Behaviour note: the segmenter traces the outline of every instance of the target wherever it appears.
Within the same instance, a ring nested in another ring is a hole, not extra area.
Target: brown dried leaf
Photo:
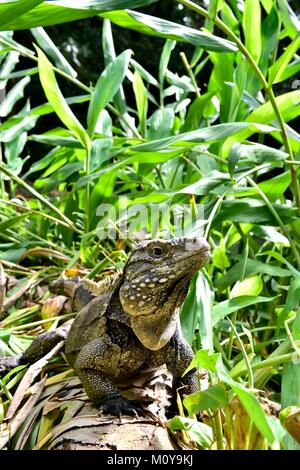
[[[44,447],[47,442],[51,439],[52,440],[69,430],[75,428],[79,428],[87,426],[99,426],[99,419],[95,413],[94,415],[81,417],[76,417],[66,423],[60,424],[55,427],[40,441],[37,444],[32,450],[38,450]],[[107,419],[112,422],[111,418]]]
[[[42,358],[30,366],[28,370],[22,379],[15,393],[12,401],[8,409],[5,419],[6,421],[11,419],[15,413],[23,399],[25,394],[30,386],[46,364],[57,354],[64,344],[64,341],[61,341],[47,354]]]
[[[29,438],[33,428],[39,416],[41,409],[43,405],[43,402],[42,402],[35,406],[29,415],[25,417],[25,422],[22,423],[26,425],[24,425],[22,430],[19,436],[17,441],[14,446],[14,450],[22,450],[24,447],[26,443]]]
[[[45,377],[42,380],[34,385],[31,390],[31,395],[24,405],[16,415],[9,423],[3,422],[0,429],[0,450],[6,445],[22,424],[30,412],[41,395],[45,382]]]
[[[300,444],[300,408],[292,407],[291,406],[292,411],[290,415],[285,418],[284,424],[286,428],[289,433],[298,444]]]
[[[141,372],[138,376],[133,378],[130,382],[130,386],[126,389],[122,388],[122,392],[126,398],[141,401],[145,410],[149,412],[162,422],[166,421],[165,412],[166,408],[170,406],[170,399],[172,395],[172,376],[167,369],[165,364],[156,368],[147,369]]]
[[[13,270],[20,271],[26,273],[33,273],[33,275],[36,271],[32,269],[24,267],[9,261],[1,259],[1,263],[6,267]]]
[[[30,256],[35,255],[49,257],[53,257],[69,262],[70,258],[62,253],[58,251],[51,249],[39,247],[35,247],[27,250],[23,253],[19,259],[19,261],[21,261]]]
[[[41,311],[41,318],[44,319],[50,319],[58,315],[62,310],[68,298],[62,295],[58,295],[58,296],[53,297],[46,300],[43,305]],[[47,330],[51,327],[52,323],[53,322],[51,322],[44,324],[45,331],[46,330]]]
[[[6,299],[3,306],[3,310],[5,313],[8,309],[8,308],[15,304],[25,293],[34,283],[36,281],[37,275],[34,275],[22,286],[18,289],[17,289],[15,293]]]

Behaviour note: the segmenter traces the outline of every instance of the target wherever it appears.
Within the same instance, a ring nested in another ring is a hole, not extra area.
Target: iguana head
[[[170,339],[176,330],[177,309],[183,302],[187,294],[190,280],[194,274],[206,263],[210,256],[209,244],[201,237],[185,238],[175,238],[168,240],[155,239],[138,243],[133,250],[124,270],[124,275],[119,294],[123,309],[129,316],[132,329],[144,346],[152,350],[161,349]]]

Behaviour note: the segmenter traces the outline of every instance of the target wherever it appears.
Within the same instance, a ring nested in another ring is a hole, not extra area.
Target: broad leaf
[[[110,19],[113,23],[126,28],[135,30],[143,34],[148,34],[154,36],[186,42],[201,47],[206,50],[210,50],[218,52],[233,52],[237,50],[235,45],[231,42],[208,33],[201,32],[191,28],[156,17],[151,16],[138,12],[130,10],[125,11],[116,11],[102,14],[101,16]]]
[[[114,10],[120,10],[128,8],[135,8],[152,4],[159,0],[77,0],[72,6],[69,0],[57,0],[54,2],[44,2],[40,0],[17,0],[15,5],[6,6],[0,8],[0,16],[2,20],[2,8],[7,14],[5,18],[5,24],[0,30],[12,30],[27,29],[36,27],[53,25],[90,17],[103,12]],[[37,5],[37,8],[32,8]]]
[[[83,127],[73,113],[67,103],[58,86],[53,69],[51,64],[43,52],[37,47],[36,47],[38,54],[39,76],[46,96],[56,113],[64,124],[73,132],[85,148],[89,148],[90,142],[86,132]]]
[[[261,9],[259,0],[245,0],[244,12],[243,17],[243,29],[245,37],[245,45],[248,50],[251,54],[255,61],[258,63],[261,53]]]
[[[191,394],[182,401],[189,414],[195,414],[207,409],[212,409],[212,410],[220,408],[226,405],[228,401],[227,394],[224,385],[218,384],[202,391],[197,391]]]
[[[20,0],[12,1],[5,2],[1,1],[0,8],[0,24],[1,30],[7,30],[12,29],[8,26],[6,26],[11,20],[15,20],[16,18],[33,9],[39,4],[43,3],[43,0],[24,0],[20,1]]]
[[[232,299],[221,302],[213,307],[212,312],[212,318],[213,324],[215,324],[226,316],[242,308],[249,307],[247,306],[254,305],[264,302],[269,302],[273,301],[276,297],[264,297],[258,296],[245,295],[237,297]]]
[[[132,51],[126,50],[107,66],[100,76],[92,93],[90,104],[88,110],[88,115],[87,117],[89,134],[92,138],[101,111],[105,108],[115,95],[124,79],[129,63]]]

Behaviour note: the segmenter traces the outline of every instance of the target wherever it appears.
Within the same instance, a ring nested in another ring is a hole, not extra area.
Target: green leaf
[[[161,107],[153,113],[151,117],[148,120],[148,137],[153,140],[157,139],[161,139],[169,137],[172,133],[174,122],[174,113],[173,109],[169,108]]]
[[[266,255],[272,257],[280,263],[284,264],[289,267],[290,273],[290,277],[292,274],[295,278],[299,278],[300,274],[299,270],[298,270],[283,256],[279,253],[272,250],[268,250],[264,252],[262,252],[258,255],[256,256],[262,256]],[[275,243],[279,243],[279,241],[275,241]],[[270,227],[264,227],[264,229],[268,228]],[[289,246],[289,241],[288,244]]]
[[[130,62],[134,69],[138,71],[142,79],[143,79],[148,83],[156,87],[159,87],[159,82],[146,70],[136,61],[133,59],[132,58]],[[107,21],[109,20],[105,20],[103,21]]]
[[[291,273],[290,269],[285,269],[278,266],[274,264],[269,263],[265,263],[255,260],[247,259],[245,271],[245,277],[249,277],[253,275],[261,273],[270,275],[272,277],[290,277]],[[217,288],[223,289],[235,282],[240,280],[240,274],[243,260],[236,263],[221,279],[216,279],[215,284]]]
[[[247,133],[249,128],[250,134],[254,132],[271,132],[276,130],[275,128],[253,123],[238,122],[234,123],[226,123],[200,129],[180,134],[170,137],[132,146],[130,150],[147,152],[148,151],[157,151],[178,143],[185,142],[196,142],[203,143],[216,142],[224,138],[237,133],[246,129]]]
[[[282,162],[288,157],[287,153],[281,150],[276,149],[262,144],[254,143],[250,143],[244,144],[235,144],[236,146],[238,145],[238,152],[240,157],[247,157],[252,160],[258,164]]]
[[[284,73],[288,65],[298,50],[300,46],[300,34],[299,32],[296,38],[291,42],[284,52],[269,69],[269,73],[268,82],[269,84],[273,84],[281,82],[284,78]]]
[[[220,120],[222,123],[229,122],[229,114],[231,109],[232,91],[231,87],[228,86],[228,82],[231,83],[234,81],[234,65],[235,59],[233,55],[228,53],[226,54],[218,54],[214,52],[209,52],[209,56],[213,65],[213,69],[208,86],[208,92],[211,93],[217,94],[220,101]]]
[[[253,233],[259,237],[272,242],[273,243],[289,247],[290,245],[289,241],[287,237],[283,235],[273,227],[268,226],[264,226],[256,225],[258,226],[254,226],[251,230]],[[286,262],[285,258],[281,257],[283,258],[281,262]]]
[[[197,391],[191,394],[183,400],[183,404],[187,410],[189,414],[195,414],[207,409],[211,409],[213,410],[218,409],[226,405],[228,401],[227,394],[225,388],[221,383],[216,385],[212,386],[207,389],[203,391]]]
[[[86,149],[90,148],[90,140],[85,130],[73,113],[68,105],[59,88],[56,80],[52,65],[42,51],[37,47],[36,47],[38,54],[38,63],[40,80],[46,96],[58,116],[67,128],[71,130]]]
[[[162,163],[167,161],[170,159],[180,156],[182,153],[182,149],[176,149],[176,150],[157,152],[148,152],[140,153],[138,152],[133,155],[126,158],[121,159],[115,163],[110,165],[109,169],[112,171],[118,168],[121,168],[127,165],[134,163],[145,163],[154,165],[158,163]],[[86,176],[79,179],[75,187],[78,188],[86,184],[87,181],[92,181],[99,178],[103,173],[107,172],[107,168],[105,168],[90,174],[88,177]]]
[[[281,80],[282,81],[284,81],[291,77],[295,75],[299,72],[300,68],[300,59],[297,59],[292,62],[282,71]],[[297,81],[296,84],[297,86]]]
[[[286,0],[278,0],[277,2],[279,7],[280,13],[280,15],[287,33],[290,37],[293,40],[295,36],[300,30],[300,22],[297,16],[294,12],[291,7]]]
[[[212,260],[214,265],[218,268],[223,271],[230,266],[230,263],[226,254],[226,250],[225,241],[223,237],[220,241],[220,245],[219,246],[214,248],[212,255]]]
[[[143,13],[130,10],[125,11],[117,11],[101,14],[101,16],[109,19],[114,23],[120,26],[137,31],[141,33],[168,39],[185,42],[201,47],[205,50],[212,50],[218,52],[233,52],[237,50],[236,46],[231,42],[225,39],[213,35],[209,33],[205,33],[182,25],[165,20],[161,18],[150,16]]]
[[[258,296],[261,292],[263,288],[263,282],[261,278],[261,276],[254,276],[241,281],[237,281],[237,282],[232,289],[230,293],[230,298],[233,298],[241,296]]]
[[[46,53],[51,57],[58,68],[73,77],[77,77],[77,72],[71,66],[53,42],[46,32],[41,26],[37,28],[32,28],[31,31],[34,37],[39,45],[44,51]]]
[[[4,14],[6,11],[5,24],[0,29],[7,30],[12,30],[27,29],[36,27],[53,25],[90,17],[97,15],[102,12],[114,10],[120,10],[128,8],[135,8],[152,4],[159,0],[76,0],[76,8],[72,7],[69,0],[57,0],[54,2],[44,2],[36,0],[17,0],[15,5],[1,7],[0,12],[0,17],[2,17],[2,7]],[[35,8],[29,5],[39,5]],[[28,13],[21,14],[26,11]]]
[[[209,193],[214,194],[219,194],[219,186],[230,182],[229,174],[225,173],[222,173],[216,170],[214,170],[210,172],[206,175],[207,176],[200,179],[194,183],[185,187],[177,192],[180,194],[182,193],[184,194],[188,194],[205,195]]]
[[[224,366],[220,357],[217,363],[217,374],[220,380],[229,386],[236,394],[247,413],[259,431],[267,440],[271,446],[275,440],[275,436],[266,415],[261,406],[259,402],[254,395],[252,391],[248,390],[241,384],[234,381],[230,376]]]
[[[285,121],[288,121],[297,117],[300,113],[300,89],[277,96],[275,99],[277,105]],[[252,111],[246,118],[246,122],[270,124],[277,119],[273,106],[270,102],[266,102]],[[230,137],[226,140],[222,148],[223,156],[226,156],[235,142],[240,142],[247,139],[252,134],[251,129],[245,129],[240,132],[235,134],[234,138]]]
[[[15,226],[17,224],[28,217],[28,214],[22,214],[20,215],[14,216],[2,222],[0,222],[0,231],[3,232],[3,231]]]
[[[196,97],[192,103],[188,108],[187,115],[181,130],[183,132],[195,130],[199,128],[201,120],[203,116],[204,110],[208,103],[210,103],[212,97],[215,93],[206,93],[199,97]]]
[[[28,172],[22,177],[27,178],[31,174],[35,172],[41,171],[50,166],[54,162],[64,162],[63,164],[70,159],[73,154],[73,150],[58,146],[52,149],[43,157],[41,157],[38,161],[33,163],[30,168]]]
[[[264,302],[271,302],[277,297],[266,297],[247,295],[237,297],[221,302],[213,307],[212,312],[212,318],[213,324],[215,324],[226,316],[242,308],[248,307],[248,306]]]
[[[107,66],[100,76],[92,93],[87,118],[89,135],[92,137],[94,133],[98,118],[101,112],[114,97],[123,81],[128,67],[132,51],[126,50],[121,54]]]
[[[176,45],[176,41],[172,40],[167,40],[162,51],[159,64],[159,78],[160,86],[162,89],[165,78],[169,61],[170,59],[171,54],[174,49]]]
[[[204,423],[198,422],[194,419],[178,416],[176,416],[167,422],[168,429],[172,432],[179,430],[188,432],[192,440],[196,443],[203,448],[209,449],[213,442],[213,433],[212,428]]]
[[[236,394],[241,402],[247,413],[252,420],[255,425],[260,432],[267,440],[271,445],[274,443],[275,439],[272,429],[262,408],[260,404],[252,392],[251,392],[241,385],[236,382],[232,382],[230,381],[229,385]]]
[[[0,69],[1,85],[0,89],[4,89],[7,83],[8,77],[17,64],[18,63],[20,54],[14,51],[12,51],[7,54],[5,59],[1,65]]]
[[[233,178],[234,172],[237,164],[239,160],[242,155],[241,148],[240,150],[239,144],[235,143],[237,144],[233,144],[232,149],[231,147],[230,152],[228,158],[228,170],[231,178]]]
[[[111,22],[107,19],[104,19],[103,23],[102,36],[102,45],[104,58],[104,62],[105,66],[107,66],[116,59],[116,55],[113,37],[111,26]],[[122,85],[120,87],[113,99],[114,105],[121,115],[128,119],[129,117],[127,111],[127,107],[125,95]],[[124,128],[128,133],[128,127],[126,126]]]
[[[43,143],[43,144],[56,146],[58,145],[70,148],[83,148],[83,145],[76,138],[72,136],[71,132],[65,135],[59,132],[59,130],[53,129],[54,130],[39,135],[35,134],[31,134],[27,139],[33,141]]]
[[[213,226],[217,226],[221,222],[227,220],[234,222],[238,222],[259,224],[275,226],[278,226],[278,222],[270,211],[265,205],[263,201],[253,198],[244,198],[240,199],[233,199],[224,201],[221,209],[214,219],[213,222]],[[272,205],[282,219],[283,219],[284,223],[289,223],[298,218],[294,207],[290,207],[286,205],[276,204]]]
[[[273,5],[273,1],[271,0],[261,0],[261,3],[268,14],[271,10]]]
[[[35,126],[38,116],[27,116],[29,117],[21,118],[15,117],[5,122],[3,126],[4,127],[0,126],[0,141],[5,142],[10,142],[14,140],[23,133],[31,129]]]
[[[280,29],[281,24],[278,12],[276,7],[274,6],[271,10],[267,17],[263,21],[261,27],[262,41],[262,45],[261,56],[259,65],[261,69],[265,76],[267,75],[270,57],[277,46],[278,42],[278,37]]]
[[[23,158],[19,158],[19,156],[23,150],[26,144],[27,140],[27,133],[25,132],[19,135],[13,140],[11,140],[5,143],[5,154],[7,167],[13,174],[18,175],[22,170],[22,168],[25,162],[30,156]]]
[[[288,316],[291,311],[298,308],[299,307],[300,295],[300,278],[295,278],[292,282],[289,287],[289,288],[285,304],[283,309],[279,316],[277,323],[277,327],[280,328]]]
[[[4,99],[2,101],[0,105],[0,117],[4,117],[8,115],[11,111],[16,102],[24,96],[24,89],[30,81],[30,77],[26,76],[19,81],[17,83],[8,93]]]
[[[189,293],[180,311],[180,321],[183,335],[191,346],[195,337],[195,331],[198,327],[202,348],[204,349],[213,350],[213,335],[211,321],[211,309],[213,298],[213,292],[203,272],[199,272],[197,276],[194,277],[190,285]]]
[[[146,136],[146,122],[148,106],[148,101],[146,89],[144,85],[143,81],[138,71],[137,70],[134,72],[133,87],[138,112],[141,132],[143,136]]]
[[[266,195],[271,202],[275,202],[279,198],[283,196],[285,191],[287,190],[291,183],[291,173],[292,172],[288,171],[283,173],[260,183],[259,182],[259,187]]]
[[[183,376],[188,373],[188,372],[194,368],[195,368],[199,369],[204,368],[214,373],[218,372],[217,371],[217,366],[220,362],[221,361],[221,357],[220,353],[212,353],[211,354],[209,350],[198,350],[193,358],[191,363],[185,371],[183,375]]]
[[[259,0],[245,0],[244,5],[244,11],[242,24],[245,37],[245,45],[249,52],[250,52],[256,63],[258,63],[260,58],[261,52],[261,9]]]
[[[11,20],[15,20],[16,18],[33,9],[39,4],[43,3],[43,0],[33,0],[11,1],[11,0],[4,3],[3,0],[0,5],[0,25],[1,29],[7,30],[12,29],[8,26],[6,26]]]

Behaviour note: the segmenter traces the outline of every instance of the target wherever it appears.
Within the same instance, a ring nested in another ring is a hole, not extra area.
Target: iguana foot
[[[138,417],[138,411],[141,411],[140,405],[137,400],[129,400],[125,398],[120,396],[121,397],[114,397],[105,399],[101,402],[99,407],[100,411],[104,414],[110,414],[119,417],[123,415],[128,415]]]
[[[9,357],[4,357],[0,358],[0,374],[2,375],[8,372],[21,364],[21,359],[22,355],[17,355]]]

